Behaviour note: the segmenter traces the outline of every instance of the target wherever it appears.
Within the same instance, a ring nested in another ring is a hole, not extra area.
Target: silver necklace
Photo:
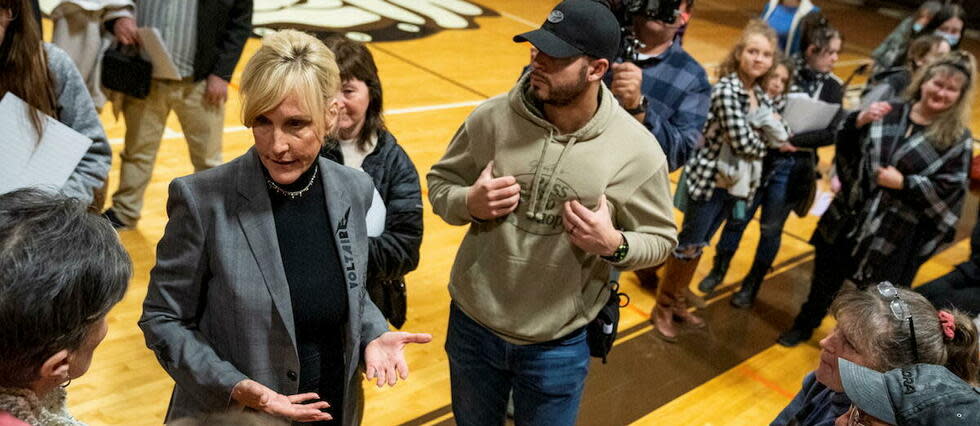
[[[305,187],[297,191],[288,191],[284,189],[272,180],[266,177],[267,185],[279,194],[292,200],[303,196],[312,186],[317,176],[318,170],[318,166],[314,163],[314,170],[309,182],[307,183]]]

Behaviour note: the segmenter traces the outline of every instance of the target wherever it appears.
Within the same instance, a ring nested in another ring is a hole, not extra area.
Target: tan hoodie
[[[621,108],[609,90],[602,84],[599,109],[589,122],[573,133],[562,135],[526,97],[527,75],[506,95],[497,96],[478,106],[460,127],[444,155],[427,175],[429,198],[436,213],[451,225],[471,225],[457,253],[451,274],[449,288],[452,299],[463,312],[504,339],[515,344],[539,343],[562,337],[590,322],[608,299],[607,284],[611,264],[572,245],[562,226],[563,202],[575,199],[594,211],[602,194],[606,195],[615,227],[623,232],[630,246],[628,255],[617,267],[629,269],[653,266],[663,262],[677,243],[665,154],[650,132]],[[494,160],[493,177],[513,175],[521,186],[521,200],[515,212],[492,221],[476,222],[465,207],[467,190],[490,161]]]

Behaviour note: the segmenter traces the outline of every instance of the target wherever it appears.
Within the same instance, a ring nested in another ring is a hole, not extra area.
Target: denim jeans
[[[677,253],[685,251],[691,247],[698,247],[695,256],[700,256],[701,248],[707,245],[726,217],[729,222],[733,222],[732,213],[737,198],[731,196],[726,189],[716,188],[709,199],[705,201],[691,199],[689,201],[678,238]]]
[[[735,252],[739,245],[746,227],[757,210],[761,205],[762,211],[760,219],[760,239],[753,264],[767,271],[771,266],[777,254],[781,244],[781,234],[793,206],[787,203],[788,192],[794,188],[789,188],[789,181],[794,168],[798,160],[792,156],[779,156],[773,160],[772,169],[763,186],[759,188],[747,213],[745,221],[728,221],[725,225],[717,247],[719,251]]]
[[[514,406],[514,420],[516,425],[575,425],[589,364],[589,351],[584,327],[556,340],[537,344],[519,345],[509,343],[468,317],[452,304],[445,348],[449,357],[452,400],[452,407],[456,422],[461,426],[480,425],[504,425],[508,394],[513,390]]]

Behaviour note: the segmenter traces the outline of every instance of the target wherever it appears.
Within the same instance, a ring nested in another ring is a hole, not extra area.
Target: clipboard
[[[0,156],[0,194],[27,187],[38,187],[54,191],[60,190],[64,185],[92,144],[91,139],[79,133],[50,116],[43,116],[43,133],[40,140],[29,114],[33,113],[31,108],[20,98],[8,92],[0,102],[0,127],[5,135],[0,139],[0,151],[5,154]]]
[[[786,106],[782,115],[785,120],[789,125],[794,134],[799,134],[815,130],[819,130],[827,128],[841,108],[840,104],[833,104],[812,98],[806,95],[800,94],[789,94],[787,98]]]
[[[152,27],[142,27],[137,30],[140,40],[141,53],[144,58],[152,63],[153,67],[152,77],[157,79],[174,80],[182,80],[182,77],[175,64],[158,30]]]

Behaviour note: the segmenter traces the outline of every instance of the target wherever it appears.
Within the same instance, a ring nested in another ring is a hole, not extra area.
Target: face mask
[[[913,33],[917,33],[922,30],[923,26],[923,24],[919,23],[915,22],[917,23],[913,23],[912,27]]]
[[[943,32],[936,30],[934,34],[942,37],[952,46],[956,46],[960,39],[960,36],[951,34],[949,33]]]

